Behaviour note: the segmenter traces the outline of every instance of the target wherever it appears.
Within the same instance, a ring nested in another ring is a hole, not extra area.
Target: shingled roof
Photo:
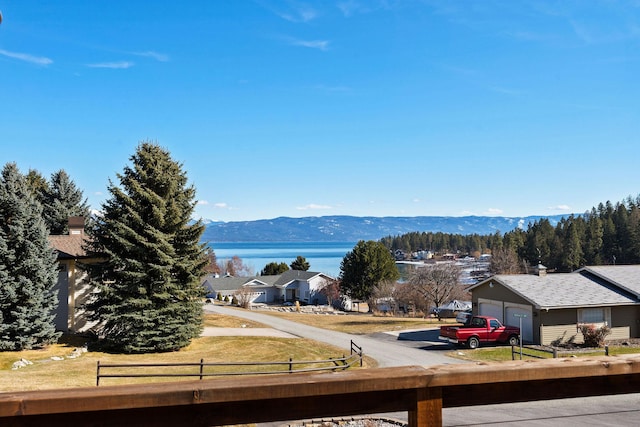
[[[293,270],[290,270],[278,275],[253,276],[249,277],[241,277],[227,276],[217,277],[208,274],[202,284],[210,290],[232,290],[239,289],[245,285],[256,286],[273,286],[281,288],[285,287],[289,284],[296,281],[307,281],[324,273]]]
[[[596,307],[618,305],[633,305],[638,303],[637,299],[601,280],[595,280],[591,277],[577,273],[565,273],[549,274],[542,276],[527,274],[501,275],[494,276],[476,285],[472,289],[480,285],[494,280],[531,303],[536,309],[549,309],[587,307],[591,306]]]
[[[615,266],[596,266],[586,267],[577,271],[586,275],[592,274],[608,282],[633,294],[636,298],[640,299],[640,265],[619,265]]]
[[[48,239],[53,248],[58,251],[58,259],[72,259],[86,257],[87,255],[83,247],[87,237],[83,234],[71,234],[69,235],[50,235]]]

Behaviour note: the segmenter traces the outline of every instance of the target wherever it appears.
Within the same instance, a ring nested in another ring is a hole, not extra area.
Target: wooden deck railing
[[[410,427],[438,426],[442,424],[442,408],[490,404],[640,392],[640,355],[628,356],[535,360],[494,363],[372,369],[360,369],[334,373],[286,374],[261,377],[245,377],[210,380],[22,392],[0,394],[0,425],[4,427],[19,426],[45,426],[50,427],[76,425],[89,426],[212,426],[407,411]]]

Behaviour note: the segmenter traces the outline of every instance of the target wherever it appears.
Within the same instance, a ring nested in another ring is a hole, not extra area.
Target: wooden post
[[[200,377],[199,377],[201,381],[203,378],[203,369],[204,359],[201,359],[200,362]]]
[[[96,386],[99,386],[100,376],[100,361],[97,361],[97,365],[96,382]]]
[[[416,399],[414,408],[408,411],[408,427],[442,426],[442,389],[439,387],[424,387],[416,390]]]

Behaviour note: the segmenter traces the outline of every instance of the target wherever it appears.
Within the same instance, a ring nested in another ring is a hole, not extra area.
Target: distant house
[[[579,343],[584,339],[578,329],[579,324],[608,325],[612,331],[608,339],[640,338],[640,265],[627,265],[625,266],[606,266],[586,267],[571,273],[546,274],[546,268],[540,265],[536,275],[499,275],[493,276],[469,288],[472,295],[473,314],[494,316],[506,324],[518,327],[522,321],[522,337],[524,342],[548,345],[554,343],[572,341]]]
[[[207,275],[202,282],[206,290],[208,298],[231,297],[242,289],[252,291],[250,303],[276,303],[300,301],[309,304],[327,304],[327,298],[319,292],[333,278],[322,273],[293,270],[289,270],[279,275],[270,275],[264,276],[242,277]]]
[[[79,268],[81,263],[88,263],[98,261],[87,256],[83,247],[87,236],[84,231],[84,217],[70,217],[68,225],[69,235],[49,235],[49,242],[56,251],[59,271],[57,283],[55,289],[58,294],[58,305],[55,318],[56,329],[65,332],[84,332],[96,324],[87,320],[87,314],[83,306],[88,300],[93,290],[88,283],[86,273]]]

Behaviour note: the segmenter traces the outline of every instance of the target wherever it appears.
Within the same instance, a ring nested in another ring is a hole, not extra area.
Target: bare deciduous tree
[[[372,294],[370,299],[368,302],[369,307],[373,310],[380,305],[381,306],[387,305],[390,311],[395,314],[396,310],[396,305],[393,296],[395,288],[395,283],[388,281],[384,281],[374,286]]]
[[[237,290],[234,294],[238,303],[238,306],[247,309],[249,308],[254,295],[254,293],[248,286],[244,286]]]
[[[239,277],[244,277],[253,275],[252,269],[248,266],[244,264],[241,258],[237,256],[233,256],[232,258],[225,261],[221,264],[219,264],[220,270],[224,272],[227,275]]]
[[[454,299],[459,299],[464,295],[464,291],[460,283],[460,270],[454,263],[443,263],[418,268],[414,269],[410,276],[408,283],[429,302],[438,307]]]
[[[337,279],[327,279],[324,286],[319,290],[319,293],[327,298],[327,302],[329,306],[332,306],[334,301],[338,300],[340,296],[340,281]]]

